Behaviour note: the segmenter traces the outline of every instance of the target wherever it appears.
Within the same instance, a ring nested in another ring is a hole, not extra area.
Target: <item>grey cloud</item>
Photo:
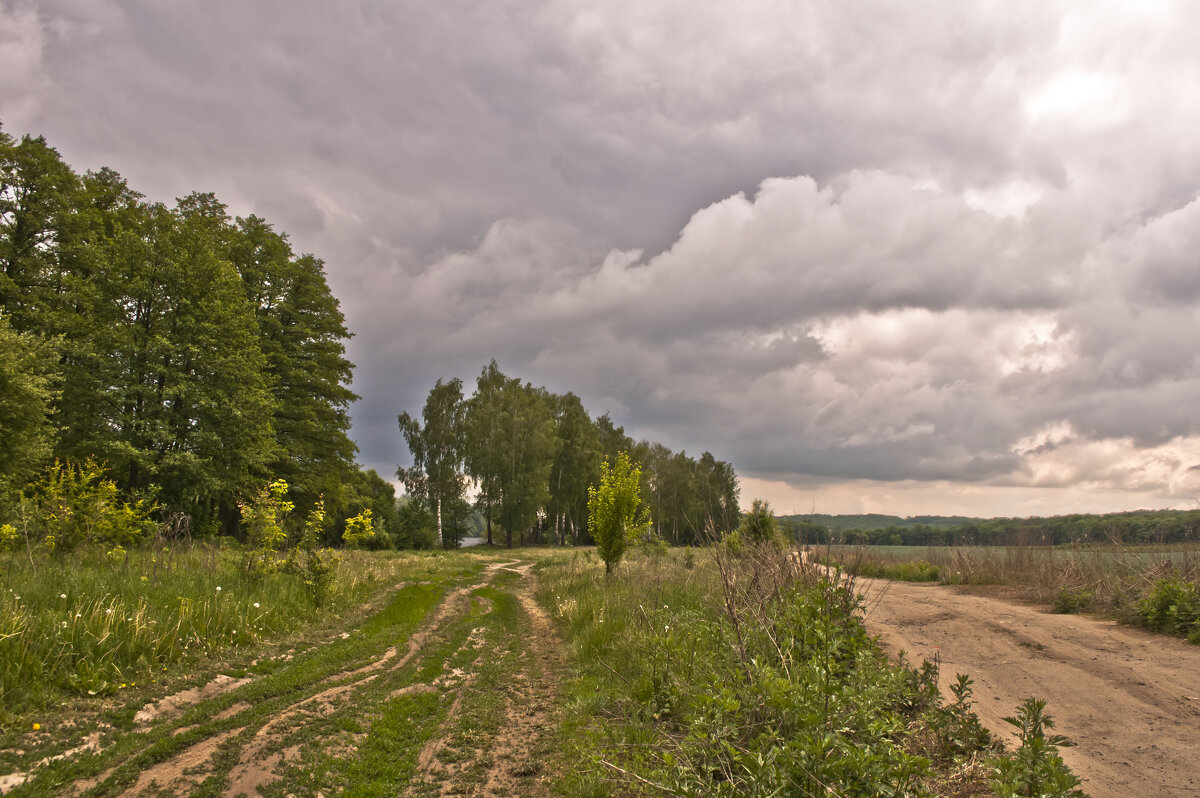
[[[49,0],[32,4],[0,1],[0,21],[16,21],[17,40],[1,39],[0,113],[8,132],[43,132],[76,168],[114,167],[154,200],[213,189],[238,215],[256,211],[324,260],[355,335],[355,428],[364,461],[388,474],[404,457],[394,415],[417,408],[437,377],[473,378],[492,356],[510,373],[580,395],[590,409],[680,450],[710,449],[743,471],[797,482],[859,478],[1025,485],[1063,479],[1143,486],[1188,464],[1159,448],[1200,433],[1188,414],[1198,396],[1195,250],[1200,179],[1200,70],[1191,39],[1200,11],[1184,4],[1155,14],[1117,8],[1098,15],[1084,1],[986,7],[943,0],[904,4],[612,2],[599,9],[559,0],[474,3],[173,3]],[[1051,428],[1069,430],[1055,446],[1020,455],[1017,445]]]

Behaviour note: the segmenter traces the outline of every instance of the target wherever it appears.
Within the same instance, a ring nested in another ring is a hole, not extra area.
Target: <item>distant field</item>
[[[944,584],[969,585],[1005,584],[1018,589],[1025,598],[1050,606],[1057,613],[1096,613],[1156,631],[1187,637],[1200,644],[1200,543],[1187,543],[1129,546],[1094,544],[1059,546],[969,546],[947,547],[829,545],[812,547],[816,557],[861,576],[907,581],[938,581]]]

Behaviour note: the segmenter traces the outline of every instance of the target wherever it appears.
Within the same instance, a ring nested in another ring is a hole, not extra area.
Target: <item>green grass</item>
[[[358,605],[390,584],[414,562],[411,555],[383,555],[348,551],[338,566],[330,601],[317,612],[298,574],[275,573],[255,580],[245,572],[239,552],[203,544],[175,551],[133,551],[125,562],[114,565],[98,551],[80,551],[66,560],[44,559],[33,565],[20,553],[10,553],[5,589],[0,589],[0,719],[19,708],[41,707],[69,695],[111,695],[159,681],[164,669],[226,651],[234,651],[284,635]]]
[[[678,551],[658,558],[632,558],[606,579],[602,568],[582,557],[545,569],[539,597],[558,619],[579,675],[568,686],[566,733],[571,772],[561,776],[560,792],[570,795],[826,795],[931,795],[956,779],[970,782],[971,794],[985,794],[988,771],[981,763],[988,735],[975,724],[971,735],[941,731],[966,724],[941,712],[934,676],[889,663],[865,631],[852,585],[822,580],[815,572],[798,579],[783,557],[768,547],[735,556],[716,548],[690,557]],[[961,747],[931,741],[962,740]]]

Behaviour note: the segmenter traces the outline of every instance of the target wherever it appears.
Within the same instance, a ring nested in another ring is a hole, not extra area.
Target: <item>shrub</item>
[[[377,525],[373,518],[372,509],[364,509],[361,513],[346,520],[343,535],[343,541],[347,547],[362,548],[370,541],[376,537]]]
[[[245,561],[246,570],[253,577],[259,577],[275,571],[279,566],[277,555],[288,539],[284,524],[295,505],[286,498],[289,488],[287,481],[279,479],[261,488],[249,501],[239,501],[243,527],[250,550]]]
[[[1077,614],[1085,611],[1092,605],[1095,595],[1091,589],[1084,587],[1074,589],[1064,586],[1059,589],[1059,591],[1052,606],[1052,612],[1059,614]]]
[[[994,772],[993,787],[996,793],[1004,798],[1015,798],[1019,796],[1035,796],[1039,798],[1084,798],[1084,793],[1074,788],[1081,782],[1068,770],[1056,748],[1073,745],[1062,735],[1047,735],[1046,731],[1053,728],[1052,718],[1044,712],[1045,702],[1031,697],[1021,705],[1016,716],[1002,719],[1019,730],[1015,733],[1021,744],[1013,756],[1005,756],[998,761]]]
[[[134,545],[148,535],[155,526],[149,515],[157,508],[144,498],[131,504],[121,498],[115,482],[105,478],[103,468],[90,458],[80,464],[56,462],[21,496],[18,512],[18,531],[14,526],[14,533],[23,535],[28,543],[60,557],[85,545],[98,544],[114,549]]]
[[[1151,630],[1181,635],[1190,635],[1200,622],[1200,599],[1196,584],[1183,581],[1176,577],[1157,581],[1148,596],[1137,604],[1138,615],[1142,623]]]

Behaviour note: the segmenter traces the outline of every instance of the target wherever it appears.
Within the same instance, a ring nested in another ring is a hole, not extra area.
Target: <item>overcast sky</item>
[[[361,0],[357,2],[201,0],[0,0],[0,120],[9,134],[42,133],[78,171],[110,165],[153,201],[212,190],[238,215],[258,213],[323,260],[354,335],[349,348],[361,401],[352,409],[361,462],[390,476],[407,455],[395,416],[418,411],[437,377],[462,377],[469,387],[491,357],[507,374],[580,396],[594,417],[606,411],[633,436],[731,461],[741,478],[743,503],[763,496],[780,512],[1013,515],[1197,506],[1200,484],[1200,3],[916,0],[698,3],[693,0]]]

